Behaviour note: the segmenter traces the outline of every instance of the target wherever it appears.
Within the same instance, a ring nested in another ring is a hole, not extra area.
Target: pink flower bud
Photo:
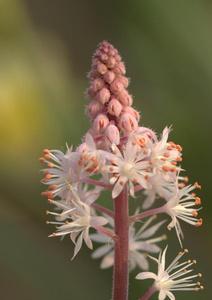
[[[98,92],[97,97],[97,99],[100,103],[104,105],[105,103],[109,101],[110,97],[110,92],[107,88],[103,88]]]
[[[88,77],[90,80],[94,80],[97,76],[98,78],[99,72],[98,74],[97,70],[93,69],[89,72]]]
[[[106,53],[102,53],[104,54],[101,54],[100,58],[102,62],[106,62],[108,59],[108,55]]]
[[[92,118],[94,118],[99,114],[102,109],[102,107],[103,107],[99,101],[95,101],[95,100],[93,101],[88,105],[87,110],[87,115]]]
[[[97,67],[97,71],[101,74],[103,75],[104,74],[107,72],[107,68],[105,64],[101,63],[98,63]]]
[[[85,142],[81,144],[77,147],[76,152],[80,152],[80,153],[84,152],[88,150],[88,148]]]
[[[120,103],[117,99],[113,98],[109,103],[108,108],[108,112],[112,115],[116,116],[117,118],[120,114],[122,109],[122,105]]]
[[[138,112],[133,108],[131,106],[128,106],[124,107],[124,112],[127,112],[134,116],[139,123],[140,117],[139,112]]]
[[[119,75],[117,78],[117,80],[123,84],[124,88],[127,88],[129,83],[127,78],[124,76]]]
[[[113,93],[118,94],[120,94],[124,89],[124,87],[122,83],[117,80],[114,80],[111,84],[110,89]]]
[[[121,59],[120,55],[116,54],[115,57],[116,62],[120,62],[121,60]]]
[[[106,64],[108,68],[113,68],[115,66],[116,62],[116,61],[114,57],[109,57]],[[109,52],[110,53],[112,50],[109,51]]]
[[[95,119],[93,123],[93,128],[94,130],[99,132],[104,131],[107,127],[109,123],[109,121],[106,115],[102,114],[101,114],[99,115],[95,118]]]
[[[91,100],[95,98],[96,95],[92,87],[90,87],[86,92],[86,98],[87,100]]]
[[[111,84],[109,83],[112,83],[115,78],[115,76],[114,72],[110,71],[107,71],[104,75],[104,79],[107,83]]]
[[[110,145],[113,144],[113,143],[117,145],[120,143],[120,134],[118,128],[114,125],[110,124],[107,128],[105,132],[105,141],[108,146],[112,146]]]
[[[124,106],[131,106],[132,104],[132,98],[125,89],[121,94],[120,93],[118,99],[120,103]]]
[[[117,63],[113,69],[113,72],[117,74],[125,74],[126,72],[124,64],[122,62],[118,62],[120,63]]]
[[[138,123],[134,116],[133,116],[129,113],[124,113],[120,118],[119,122],[119,126],[123,131],[126,134],[132,133],[134,130],[134,132],[137,131],[138,127]]]
[[[92,83],[92,87],[94,91],[95,92],[96,92],[104,87],[104,80],[100,79],[102,78],[99,78],[95,79]]]
[[[92,62],[92,66],[94,67],[98,67],[97,66],[100,62],[98,58],[94,58]]]

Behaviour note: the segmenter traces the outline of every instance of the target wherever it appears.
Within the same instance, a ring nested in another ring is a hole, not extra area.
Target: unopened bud
[[[124,87],[122,83],[117,80],[114,80],[111,84],[110,88],[112,92],[116,94],[120,94],[124,89]]]
[[[139,123],[140,117],[140,116],[138,112],[133,108],[131,106],[128,106],[124,107],[124,112],[127,112],[134,116]]]
[[[109,57],[109,59],[108,59],[106,64],[108,68],[113,68],[115,65],[116,61],[114,57]],[[111,55],[110,51],[111,53],[111,51],[110,49],[109,55]]]
[[[90,87],[86,92],[86,99],[89,100],[93,100],[94,99],[96,94],[95,93],[92,87]]]
[[[98,92],[97,97],[97,99],[100,103],[104,105],[105,103],[109,101],[110,97],[110,92],[107,88],[103,88]]]
[[[129,83],[127,78],[124,76],[119,75],[117,79],[117,80],[123,84],[124,88],[127,88]]]
[[[100,78],[95,79],[92,83],[92,87],[94,92],[96,92],[104,87],[104,81]]]
[[[104,75],[104,79],[107,83],[111,84],[109,83],[112,83],[115,78],[115,76],[114,72],[110,71],[107,71]]]
[[[87,110],[87,112],[86,110],[88,116],[92,118],[95,118],[101,111],[103,106],[102,105],[99,101],[93,100],[95,101],[93,101],[88,105]]]
[[[119,93],[118,99],[120,103],[124,106],[131,106],[132,104],[132,98],[125,89],[120,95]]]
[[[133,116],[129,113],[125,113],[120,117],[119,126],[123,131],[123,132],[127,134],[133,132],[137,131],[138,127],[138,123],[134,116]]]
[[[113,98],[109,103],[108,108],[108,112],[112,115],[116,116],[117,118],[120,114],[122,109],[122,105],[120,103],[117,99]]]
[[[104,54],[101,54],[100,58],[102,62],[106,62],[108,59],[108,55],[106,53],[102,53]]]
[[[93,123],[93,128],[94,130],[99,132],[104,131],[107,127],[109,123],[109,121],[106,115],[102,114],[101,114],[99,115],[95,118],[95,119]]]
[[[113,69],[114,73],[119,74],[125,74],[126,72],[124,64],[122,62],[118,62],[120,63],[117,63]]]
[[[108,146],[111,146],[111,144],[116,144],[117,146],[120,142],[120,134],[118,129],[115,125],[111,124],[107,127],[107,128],[105,132],[105,141]]]
[[[89,72],[88,77],[90,80],[93,80],[100,75],[99,74],[97,71],[98,70],[93,69]]]
[[[101,63],[100,62],[97,66],[97,71],[101,74],[103,75],[104,74],[107,72],[107,68],[105,64]]]

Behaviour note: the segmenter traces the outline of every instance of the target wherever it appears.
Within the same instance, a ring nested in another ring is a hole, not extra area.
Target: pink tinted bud
[[[100,62],[97,66],[97,71],[101,74],[103,75],[104,74],[107,72],[107,68],[105,64],[101,63]]]
[[[124,87],[122,83],[117,80],[114,80],[111,84],[110,88],[113,93],[117,94],[121,93],[124,89]]]
[[[98,92],[97,97],[98,100],[101,104],[105,105],[104,104],[109,101],[110,97],[110,92],[107,88],[103,88]]]
[[[91,100],[95,98],[96,95],[92,87],[90,87],[86,92],[86,98],[87,100]]]
[[[107,128],[105,132],[105,141],[108,146],[112,146],[110,145],[113,144],[113,143],[117,145],[120,143],[120,134],[118,128],[114,125],[110,124]]]
[[[129,83],[127,78],[124,76],[119,75],[117,79],[117,80],[123,84],[124,88],[127,88]]]
[[[120,103],[124,106],[131,106],[132,104],[132,98],[125,89],[121,94],[120,93],[118,99]]]
[[[85,142],[83,143],[77,147],[76,152],[80,152],[80,153],[84,152],[88,150],[88,148]]]
[[[95,118],[95,119],[93,123],[93,128],[94,130],[99,132],[104,131],[107,127],[109,123],[109,121],[106,115],[102,114],[101,114],[99,115]]]
[[[96,92],[101,89],[102,89],[104,85],[104,81],[100,78],[95,79],[92,83],[92,87],[94,91],[95,92]]]
[[[90,80],[94,80],[98,75],[99,77],[99,72],[98,74],[97,70],[91,70],[88,75],[88,77]]]
[[[104,54],[101,54],[100,58],[102,62],[106,62],[108,59],[108,55],[106,53],[102,53]]]
[[[122,105],[120,103],[117,99],[112,99],[109,103],[108,108],[108,112],[112,115],[113,115],[117,117],[120,115],[122,109]]]
[[[104,75],[104,79],[107,83],[111,84],[109,83],[112,83],[115,78],[115,76],[114,72],[110,71],[107,71]]]
[[[121,59],[120,55],[116,54],[118,55],[115,55],[116,62],[120,62],[121,60]]]
[[[116,62],[115,58],[113,57],[109,57],[106,64],[108,68],[113,68],[115,66]],[[110,52],[112,51],[111,49]]]
[[[88,105],[87,110],[87,115],[92,118],[95,118],[100,112],[102,108],[103,107],[99,101],[95,101],[95,100],[93,101]]]
[[[127,106],[124,108],[124,112],[127,112],[134,116],[139,123],[140,117],[140,116],[138,112],[133,108],[129,106]]]
[[[119,74],[125,74],[126,72],[124,64],[122,62],[118,62],[120,63],[117,63],[113,69],[114,73]]]
[[[94,58],[92,62],[92,66],[95,67],[100,63],[100,62],[98,58]]]
[[[134,116],[133,116],[129,113],[125,113],[120,117],[119,126],[123,131],[126,134],[132,133],[133,131],[137,131],[138,127],[138,123]]]

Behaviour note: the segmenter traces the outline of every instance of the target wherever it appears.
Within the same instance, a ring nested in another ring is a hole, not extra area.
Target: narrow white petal
[[[152,272],[142,272],[138,274],[135,278],[135,279],[142,280],[150,278],[153,279],[157,280],[157,275]]]

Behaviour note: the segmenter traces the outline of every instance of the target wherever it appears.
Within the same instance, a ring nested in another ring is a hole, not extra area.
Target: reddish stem
[[[152,294],[153,295],[156,291],[156,288],[154,283],[151,287],[139,300],[146,300],[150,298]]]
[[[165,205],[161,206],[163,207],[156,208],[148,211],[143,212],[139,214],[134,215],[129,217],[129,223],[131,223],[143,218],[147,217],[151,215],[162,213],[166,212],[165,211]]]
[[[95,203],[92,203],[91,206],[92,207],[96,210],[104,213],[108,215],[113,218],[114,218],[114,212],[110,210]]]
[[[99,231],[108,236],[116,242],[118,239],[116,235],[114,234],[115,233],[109,230],[104,227],[100,226],[92,226],[93,228]]]
[[[119,239],[114,244],[114,251],[115,249],[114,257],[114,261],[113,294],[113,300],[127,300],[128,298],[128,251],[129,239],[128,234],[129,230],[128,219],[128,189],[126,184],[122,191],[118,197],[114,199],[114,203],[115,219],[114,217],[115,225],[115,233]]]
[[[81,182],[93,185],[98,186],[105,188],[109,190],[113,189],[112,188],[111,186],[107,185],[102,182],[88,178],[85,178],[81,180]]]

